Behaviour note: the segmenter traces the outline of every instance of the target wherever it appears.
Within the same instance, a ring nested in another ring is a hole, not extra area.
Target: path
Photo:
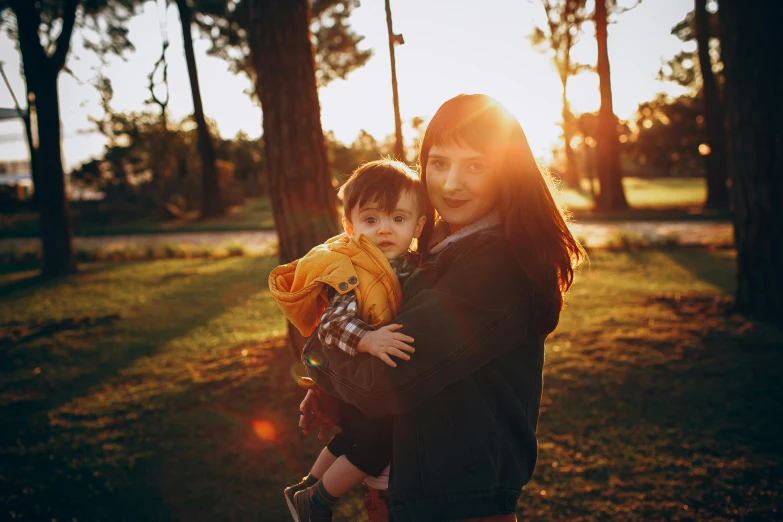
[[[622,235],[635,238],[644,237],[651,241],[675,238],[680,244],[691,245],[727,244],[733,242],[732,224],[728,222],[698,222],[688,221],[660,222],[628,221],[624,222],[585,223],[572,225],[572,230],[578,239],[585,242],[589,247],[600,247],[617,240]],[[257,253],[269,251],[270,246],[276,241],[276,233],[272,231],[237,231],[235,232],[207,232],[75,237],[75,247],[82,249],[119,249],[131,246],[181,245],[217,248],[239,243],[248,251]],[[0,251],[38,249],[39,239],[24,238],[22,239],[0,239]]]

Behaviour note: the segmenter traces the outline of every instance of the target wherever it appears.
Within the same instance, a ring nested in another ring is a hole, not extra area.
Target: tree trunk
[[[34,104],[28,95],[28,108],[26,113],[23,117],[23,121],[25,126],[26,139],[30,158],[30,165],[31,177],[34,187],[40,183],[40,168],[37,161],[38,153],[38,149],[37,128],[36,131],[36,136],[33,135],[33,116]],[[33,204],[37,209],[35,190],[31,199]],[[35,119],[37,123],[37,113]]]
[[[57,82],[57,75],[49,73],[43,79],[36,92],[36,104],[38,120],[39,146],[37,164],[40,167],[38,177],[41,183],[35,187],[36,201],[40,214],[43,260],[43,277],[57,277],[76,272],[76,261],[73,246],[73,230],[69,204],[66,195],[64,173],[61,152],[61,136]]]
[[[725,79],[725,104],[729,134],[729,175],[733,182],[731,193],[733,207],[738,273],[735,305],[737,310],[758,317],[771,319],[783,323],[783,100],[783,66],[780,55],[772,52],[779,47],[779,22],[783,17],[783,2],[748,3],[742,0],[722,0],[719,8],[721,47]]]
[[[16,16],[20,48],[27,90],[36,109],[38,137],[38,153],[31,156],[35,203],[40,217],[42,253],[42,276],[46,278],[61,277],[77,271],[75,254],[73,250],[73,227],[66,193],[61,151],[61,130],[57,81],[59,73],[65,62],[75,17],[77,2],[71,0],[65,3],[63,11],[63,27],[54,53],[50,58],[41,47],[38,32],[40,18],[32,3],[14,2],[12,7]]]
[[[329,168],[320,117],[320,109],[315,76],[315,65],[309,30],[310,12],[308,0],[253,0],[251,4],[251,29],[248,38],[257,79],[255,88],[262,106],[264,145],[269,191],[279,242],[281,264],[303,256],[313,247],[338,233],[337,199]],[[298,358],[303,341],[295,329],[289,325],[289,335],[294,353]]]
[[[215,161],[215,154],[212,141],[204,115],[193,46],[191,29],[192,23],[192,15],[191,10],[186,0],[176,0],[180,16],[183,34],[183,40],[194,107],[194,116],[197,126],[198,140],[202,166],[201,201],[201,218],[206,218],[224,215],[224,209],[221,197]]]
[[[390,0],[386,0],[385,4],[391,67],[391,76],[395,122],[395,135],[394,156],[396,160],[405,161],[404,145],[401,126],[401,119],[399,107],[399,102],[396,71],[396,63],[394,47],[396,38],[393,32],[392,19],[390,4]]]
[[[709,16],[706,10],[707,0],[695,0],[694,22],[695,32],[698,48],[698,55],[703,83],[704,109],[704,121],[710,153],[705,158],[707,185],[707,194],[706,209],[727,210],[729,206],[729,194],[727,185],[726,166],[726,144],[724,134],[724,124],[718,91],[709,54]]]
[[[617,133],[617,120],[613,112],[609,59],[608,52],[607,15],[606,0],[597,0],[595,15],[596,35],[598,47],[598,53],[597,66],[600,83],[601,102],[596,140],[597,144],[597,166],[600,189],[596,203],[598,209],[608,211],[623,210],[628,208],[627,202],[622,183],[622,175],[619,156],[619,145]]]
[[[579,190],[579,178],[577,170],[575,153],[571,145],[571,141],[573,138],[573,123],[574,117],[570,109],[570,105],[567,98],[567,78],[561,79],[563,88],[562,101],[563,132],[564,142],[564,148],[566,160],[565,173],[563,177],[563,181],[568,187]]]

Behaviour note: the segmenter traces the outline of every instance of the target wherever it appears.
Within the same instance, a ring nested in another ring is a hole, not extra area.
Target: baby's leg
[[[310,476],[320,479],[323,478],[328,469],[333,465],[338,458],[338,456],[334,455],[327,446],[321,452],[310,470]]]
[[[351,447],[353,443],[347,434],[338,433],[321,452],[312,467],[309,474],[302,478],[299,482],[284,489],[284,493],[286,501],[293,515],[296,510],[294,503],[294,498],[297,493],[312,487],[321,479],[329,468],[346,449]]]
[[[323,476],[321,480],[328,493],[335,497],[341,497],[363,481],[368,475],[359,469],[350,462],[345,456],[341,456],[334,461]]]

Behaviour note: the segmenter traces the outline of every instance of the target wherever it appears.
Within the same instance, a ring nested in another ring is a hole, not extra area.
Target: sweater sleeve
[[[326,365],[318,370],[331,381],[323,388],[358,408],[369,417],[404,413],[449,385],[464,378],[494,359],[524,344],[533,292],[503,238],[487,249],[472,248],[449,266],[432,286],[421,290],[407,300],[394,322],[403,325],[402,332],[414,338],[413,346],[416,350],[409,361],[399,361],[397,368],[391,368],[377,358],[362,353],[352,357],[337,351],[325,350]]]

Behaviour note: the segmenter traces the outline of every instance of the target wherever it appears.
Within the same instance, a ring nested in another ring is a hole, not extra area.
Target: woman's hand
[[[310,388],[300,406],[300,413],[299,426],[304,435],[309,435],[316,427],[319,430],[318,435],[319,440],[324,440],[331,429],[336,425],[339,420],[339,406],[337,400],[317,388]]]
[[[415,349],[407,343],[414,343],[414,338],[397,332],[404,326],[397,324],[391,324],[376,330],[365,333],[358,344],[357,348],[357,352],[364,353],[368,353],[382,360],[388,365],[395,368],[397,365],[389,356],[394,356],[404,360],[409,360],[410,356],[403,352],[414,353]]]

